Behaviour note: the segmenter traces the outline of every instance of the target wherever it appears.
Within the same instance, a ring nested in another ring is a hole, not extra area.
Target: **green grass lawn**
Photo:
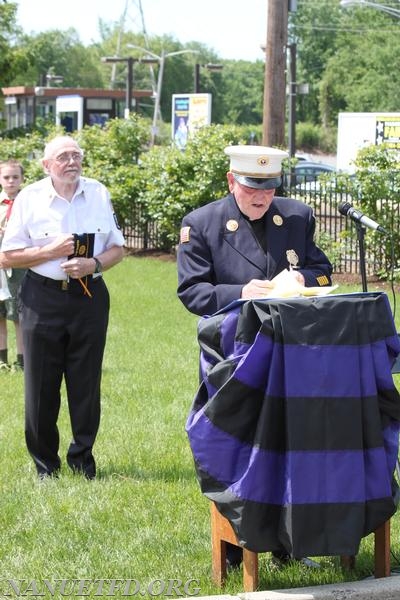
[[[149,596],[163,592],[157,580],[198,580],[199,595],[223,593],[211,581],[209,502],[200,492],[185,431],[185,423],[197,386],[198,372],[197,317],[188,313],[176,298],[176,266],[174,262],[147,258],[128,257],[106,275],[111,294],[111,317],[105,358],[102,391],[102,422],[95,448],[99,477],[91,482],[71,474],[64,461],[70,438],[69,418],[64,401],[60,417],[61,455],[64,462],[60,478],[38,483],[32,462],[24,447],[23,382],[21,373],[0,374],[1,397],[0,446],[1,455],[0,490],[0,598],[5,596],[5,579],[24,580],[22,587],[31,585],[29,596],[35,591],[33,581],[65,579],[71,580],[134,579],[150,589]],[[294,566],[279,572],[271,567],[268,553],[261,556],[260,589],[275,589],[346,581],[371,575],[373,568],[373,535],[362,541],[355,573],[342,573],[336,557],[321,557],[322,570],[314,571]],[[392,518],[392,538],[393,564],[397,565],[400,554],[398,516]],[[232,595],[242,591],[241,573],[233,573],[228,579],[223,591]],[[106,586],[97,596],[91,587],[87,597],[111,596],[124,597],[123,590],[111,592]],[[195,585],[184,590],[183,586],[174,591],[164,588],[164,595],[190,595]],[[15,348],[11,328],[10,361]]]

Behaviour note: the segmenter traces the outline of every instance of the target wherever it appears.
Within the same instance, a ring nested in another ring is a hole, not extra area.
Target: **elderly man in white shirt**
[[[92,450],[100,423],[100,388],[102,364],[109,314],[109,294],[101,274],[122,260],[124,253],[124,239],[114,214],[108,190],[98,181],[81,176],[83,152],[75,140],[68,136],[58,136],[46,145],[42,164],[47,177],[24,188],[16,199],[0,252],[0,268],[16,267],[28,269],[21,286],[21,324],[25,349],[25,392],[26,442],[40,478],[57,475],[60,469],[58,420],[61,383],[65,379],[72,432],[72,440],[67,451],[67,462],[71,469],[93,480],[96,474],[96,465]]]

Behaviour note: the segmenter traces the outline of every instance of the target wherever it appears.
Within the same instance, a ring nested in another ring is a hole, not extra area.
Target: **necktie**
[[[13,205],[14,200],[8,199],[4,199],[3,202],[4,204],[8,205],[8,207],[5,219],[7,223],[10,217]]]

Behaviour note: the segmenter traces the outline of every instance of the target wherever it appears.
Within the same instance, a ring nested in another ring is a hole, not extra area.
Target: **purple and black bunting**
[[[231,523],[240,542],[244,547],[257,552],[285,550],[294,557],[357,554],[361,540],[394,514],[396,509],[398,488],[394,478],[398,449],[400,414],[400,396],[394,385],[391,369],[400,347],[387,296],[383,293],[361,293],[335,296],[239,302],[228,310],[200,320],[198,330],[202,382],[193,404],[186,427],[202,492]]]

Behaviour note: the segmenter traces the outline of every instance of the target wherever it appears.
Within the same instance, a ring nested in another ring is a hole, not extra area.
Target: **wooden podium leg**
[[[222,586],[226,578],[227,573],[226,558],[226,542],[221,539],[219,529],[215,521],[216,517],[215,508],[211,512],[211,532],[212,554],[212,577],[214,582],[220,587]]]
[[[343,555],[341,556],[340,557],[340,562],[342,569],[348,570],[352,570],[355,568],[356,558],[354,555]]]
[[[390,519],[374,531],[374,574],[375,578],[381,578],[390,576],[391,567],[390,560]],[[356,557],[354,556],[341,556],[340,560],[342,568],[347,569],[354,569]]]
[[[228,520],[220,514],[216,508],[214,503],[211,503],[211,531],[212,553],[212,573],[213,581],[221,588],[226,578],[227,573],[226,558],[226,544],[229,543],[241,547],[238,543],[236,536]],[[243,586],[245,592],[256,591],[258,584],[258,554],[247,549],[243,548]]]
[[[249,550],[243,548],[243,586],[245,592],[252,592],[257,590],[258,584],[258,554]]]
[[[390,566],[390,520],[388,520],[374,532],[375,539],[374,540],[374,572],[375,578],[390,577],[391,564]]]
[[[226,555],[226,542],[219,540],[219,549],[213,546],[212,553],[213,553],[212,562],[212,573],[213,581],[221,588],[227,576]]]

